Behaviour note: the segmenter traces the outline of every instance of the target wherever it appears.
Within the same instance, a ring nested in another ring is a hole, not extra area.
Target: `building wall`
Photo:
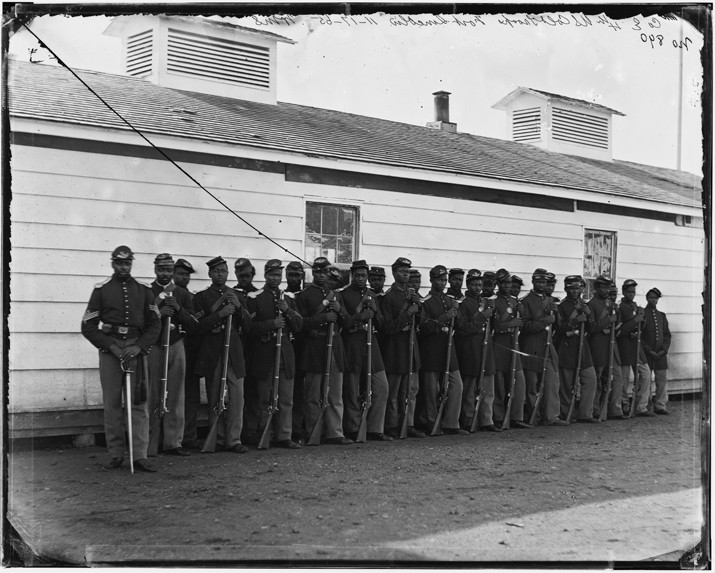
[[[200,290],[208,284],[204,261],[219,254],[232,261],[241,256],[250,256],[259,272],[267,258],[293,259],[221,207],[166,161],[18,145],[12,147],[11,257],[10,365],[10,414],[100,409],[101,401],[96,350],[80,335],[80,322],[94,284],[111,275],[109,254],[117,245],[128,244],[135,252],[134,276],[148,282],[153,279],[153,257],[164,251],[191,261],[198,270],[190,288]],[[527,280],[536,266],[554,271],[560,279],[557,294],[562,291],[563,276],[582,272],[584,227],[618,231],[617,281],[632,277],[639,282],[637,301],[645,305],[645,291],[656,285],[665,293],[660,306],[669,316],[674,338],[671,354],[673,388],[700,384],[702,347],[701,304],[703,257],[702,231],[667,222],[588,212],[565,212],[395,192],[287,181],[284,174],[186,163],[185,168],[228,205],[281,245],[303,256],[305,201],[352,204],[360,208],[359,257],[387,268],[397,256],[407,256],[423,272],[423,285],[428,286],[427,269],[437,264],[493,271],[503,266]]]

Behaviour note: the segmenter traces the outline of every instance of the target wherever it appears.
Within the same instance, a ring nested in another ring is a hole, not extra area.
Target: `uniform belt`
[[[122,326],[103,323],[101,329],[103,333],[110,334],[116,334],[124,336],[136,336],[141,334],[141,329],[137,327]]]

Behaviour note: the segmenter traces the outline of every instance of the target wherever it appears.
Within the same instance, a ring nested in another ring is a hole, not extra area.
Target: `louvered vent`
[[[141,77],[151,74],[152,70],[152,47],[153,38],[151,29],[128,37],[127,42],[126,73],[131,76]]]
[[[552,107],[552,139],[608,150],[609,146],[609,130],[608,119],[565,109]]]
[[[268,48],[248,44],[169,28],[168,33],[168,42],[167,67],[168,71],[185,75],[222,81],[234,84],[268,89],[270,74],[270,53]]]
[[[521,142],[540,141],[541,137],[541,109],[537,107],[520,110],[515,110],[513,113],[512,136],[514,141]]]

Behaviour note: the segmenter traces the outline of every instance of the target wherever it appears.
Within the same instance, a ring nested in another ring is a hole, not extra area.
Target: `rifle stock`
[[[412,398],[411,391],[411,383],[414,372],[414,352],[415,318],[414,313],[412,316],[410,329],[409,352],[409,375],[406,383],[407,385],[404,410],[399,437],[401,439],[406,439],[408,432],[408,415],[410,402]]]
[[[356,442],[361,443],[366,443],[367,427],[367,418],[369,410],[371,406],[371,381],[372,375],[371,371],[372,367],[372,321],[371,317],[368,321],[367,330],[367,338],[366,347],[367,345],[366,384],[365,395],[366,397],[362,408],[360,424],[358,429]]]
[[[324,389],[316,421],[309,436],[308,445],[319,445],[322,434],[325,411],[327,409],[330,380],[330,374],[332,362],[332,351],[335,323],[330,322],[326,347],[325,368],[323,379],[323,383]]]
[[[474,413],[469,430],[472,433],[476,433],[478,426],[478,417],[480,406],[481,406],[483,382],[486,368],[486,361],[488,345],[491,334],[491,329],[488,321],[487,320],[484,339],[482,344],[481,361],[481,366],[480,375],[477,382],[476,391],[476,396]]]
[[[268,449],[270,446],[270,434],[273,416],[278,409],[278,399],[279,383],[280,365],[282,338],[282,334],[283,328],[278,328],[276,335],[276,343],[274,363],[274,371],[272,393],[272,398],[268,410],[268,416],[260,439],[258,444],[257,449]]]
[[[553,331],[553,323],[547,326],[548,331],[547,334],[546,348],[543,360],[543,364],[541,376],[541,380],[539,386],[531,415],[529,423],[535,425],[538,415],[540,404],[543,398],[545,383],[545,379],[547,367],[547,361],[549,357]]]
[[[567,423],[571,423],[571,419],[575,405],[577,390],[577,384],[578,384],[581,367],[583,350],[585,323],[580,324],[579,334],[578,349],[577,362],[571,389],[571,397],[569,407],[566,418]]]
[[[610,400],[610,395],[612,391],[613,377],[614,350],[615,342],[615,323],[611,323],[610,327],[609,348],[608,371],[608,381],[603,393],[604,394],[602,399],[599,414],[599,419],[602,423],[607,420],[608,412],[608,408]],[[614,312],[615,310],[615,304],[614,306]]]
[[[225,324],[224,343],[222,356],[221,373],[221,380],[218,401],[214,409],[216,416],[209,430],[207,437],[200,452],[209,453],[215,452],[218,432],[218,426],[222,416],[226,409],[227,385],[227,379],[230,345],[230,340],[233,315],[228,315]]]
[[[453,315],[450,321],[447,346],[446,363],[444,374],[444,381],[442,387],[442,393],[440,399],[440,403],[436,418],[430,433],[431,437],[439,434],[445,407],[448,399],[449,383],[449,370],[451,357],[452,343],[452,339],[454,328],[454,324],[455,320]]]
[[[517,354],[519,347],[518,339],[519,335],[519,327],[514,327],[512,345],[511,369],[509,389],[506,407],[505,410],[504,419],[502,423],[502,430],[508,430],[510,427],[510,421],[514,390],[516,382],[517,358]]]
[[[158,455],[159,445],[162,427],[162,421],[164,414],[168,412],[167,405],[166,407],[168,392],[168,378],[171,316],[165,316],[163,322],[164,336],[162,342],[162,350],[163,366],[161,382],[161,401],[157,403],[154,412],[155,416],[150,430],[148,448],[148,455]]]

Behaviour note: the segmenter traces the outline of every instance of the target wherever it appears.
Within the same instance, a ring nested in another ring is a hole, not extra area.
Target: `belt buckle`
[[[128,327],[124,326],[118,326],[117,329],[118,333],[124,335],[128,334],[129,330]]]

